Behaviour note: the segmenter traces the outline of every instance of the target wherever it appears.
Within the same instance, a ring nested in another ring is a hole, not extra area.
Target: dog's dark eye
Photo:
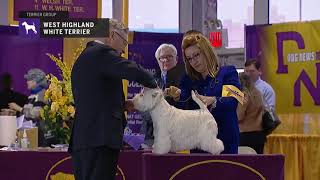
[[[140,97],[143,97],[143,94],[140,94]]]

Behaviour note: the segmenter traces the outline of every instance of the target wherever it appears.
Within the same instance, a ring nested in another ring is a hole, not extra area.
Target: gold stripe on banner
[[[120,165],[117,165],[117,168],[120,173],[120,174],[122,178],[122,180],[126,180],[123,170],[118,166]],[[116,176],[120,175],[118,174],[116,174]],[[118,179],[119,178],[117,178],[117,179]]]
[[[63,41],[63,61],[68,65],[72,66],[86,46],[87,42],[91,41],[94,39],[86,38],[64,38]]]
[[[14,20],[14,0],[9,0],[8,5],[8,21],[9,25],[19,25],[19,22]]]
[[[97,4],[98,2],[98,6],[97,9],[98,7],[97,12],[97,16],[98,18],[102,18],[102,0],[98,0]]]
[[[258,171],[253,168],[242,163],[226,160],[205,160],[207,161],[202,161],[190,164],[182,168],[173,174],[169,179],[170,180],[174,180],[174,178],[184,171],[193,167],[205,164],[216,163],[229,164],[233,165],[246,169],[255,174],[262,180],[266,180],[266,178]]]
[[[128,9],[129,3],[128,5],[128,0],[122,0],[122,21],[125,26],[128,27]],[[128,91],[128,82],[127,80],[123,80],[123,89],[126,100],[127,99]],[[127,59],[128,59],[128,47],[126,47],[125,52],[126,53],[122,56]]]
[[[233,97],[237,99],[240,104],[243,104],[244,100],[244,93],[242,92],[236,87],[232,85],[223,85],[222,93],[222,97]]]
[[[95,40],[95,38],[64,38],[63,41],[63,61],[68,65],[73,65],[76,60],[82,51],[86,46],[86,44],[90,41]],[[99,18],[101,17],[102,5],[102,0],[97,0],[97,5],[98,3],[97,10],[97,17]]]
[[[133,43],[134,36],[134,32],[133,31],[129,31],[128,38],[128,43],[131,44]]]
[[[52,171],[59,165],[68,160],[71,160],[71,156],[67,156],[69,157],[64,158],[53,165],[48,172],[46,176],[45,180],[49,180],[49,176],[50,176]],[[51,180],[51,177],[50,178]]]
[[[56,168],[62,164],[66,163],[68,160],[71,161],[71,156],[69,156],[67,157],[62,159],[55,163],[50,169],[47,173],[45,180],[63,180],[61,179],[69,180],[73,180],[75,179],[74,174],[68,174],[64,172],[57,172],[56,174],[52,174]],[[118,171],[116,175],[117,176],[119,177],[120,176],[122,180],[126,180],[126,178],[123,170],[117,164],[117,169]]]

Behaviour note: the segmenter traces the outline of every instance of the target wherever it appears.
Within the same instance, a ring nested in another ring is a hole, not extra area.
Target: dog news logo
[[[40,19],[30,18],[21,18],[19,22],[19,35],[27,37],[39,37],[40,31]]]

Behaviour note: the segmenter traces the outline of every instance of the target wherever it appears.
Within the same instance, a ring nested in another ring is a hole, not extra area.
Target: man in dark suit
[[[185,74],[185,69],[183,63],[178,64],[177,50],[174,45],[170,44],[161,44],[156,51],[155,54],[160,70],[155,73],[155,78],[157,82],[158,86],[164,90],[172,86],[178,87],[181,79]],[[142,115],[143,120],[140,132],[145,134],[145,139],[144,144],[148,146],[147,148],[151,148],[153,144],[154,139],[153,132],[153,123],[149,112],[143,112]],[[165,100],[171,105],[176,106],[177,104],[172,97],[166,95]]]
[[[132,80],[150,88],[157,88],[156,83],[152,76],[144,69],[132,61],[125,60],[120,56],[124,51],[127,44],[128,29],[121,23],[110,18],[109,25],[109,37],[96,41],[89,42],[75,63],[72,70],[72,89],[75,102],[76,113],[71,138],[69,151],[72,155],[73,167],[76,180],[102,180],[100,179],[110,180],[115,178],[117,164],[119,152],[122,146],[123,132],[126,122],[124,112],[127,108],[132,108],[133,105],[131,101],[126,101],[123,92],[123,88],[122,79]]]

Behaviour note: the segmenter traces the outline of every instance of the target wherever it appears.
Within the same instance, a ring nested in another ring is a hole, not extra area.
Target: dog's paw
[[[152,152],[154,154],[158,154],[162,155],[167,153],[169,153],[162,150],[153,149]]]
[[[165,145],[159,146],[160,145],[155,145],[152,151],[152,153],[159,154],[167,154],[169,152],[169,148]]]

